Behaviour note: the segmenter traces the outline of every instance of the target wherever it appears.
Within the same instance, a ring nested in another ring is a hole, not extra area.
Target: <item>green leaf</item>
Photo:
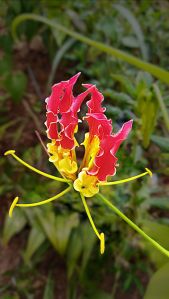
[[[157,98],[161,111],[164,121],[165,125],[169,132],[169,116],[165,103],[161,94],[161,92],[157,84],[155,84],[153,85],[155,93],[155,94]]]
[[[15,39],[16,37],[16,30],[19,24],[27,20],[33,20],[41,22],[57,30],[61,31],[82,42],[86,44],[94,47],[108,54],[124,61],[141,69],[150,73],[157,78],[168,84],[169,84],[169,72],[159,67],[135,57],[120,50],[104,44],[105,43],[98,42],[87,37],[81,34],[74,31],[70,30],[66,27],[52,20],[50,20],[45,17],[39,15],[33,14],[28,14],[22,14],[15,18],[12,24],[12,32]]]
[[[68,277],[70,278],[72,275],[74,270],[77,265],[78,260],[81,254],[83,249],[81,229],[78,227],[77,229],[72,232],[72,233],[68,247],[67,254],[67,259]]]
[[[3,34],[5,35],[1,35],[0,38],[0,44],[1,50],[2,48],[4,52],[7,53],[11,53],[12,49],[12,46],[13,42],[11,36],[8,34]]]
[[[22,209],[18,208],[16,208],[13,214],[13,216],[11,219],[8,215],[6,216],[3,231],[2,240],[6,245],[12,237],[16,234],[18,233],[23,229],[27,222],[27,220],[24,213],[23,213]]]
[[[148,101],[150,100],[144,102],[144,106],[142,114],[142,128],[141,128],[143,140],[143,145],[146,149],[147,148],[150,142],[150,138],[155,126],[156,122],[158,109],[158,105],[157,102],[152,99],[152,100]],[[148,110],[148,114],[147,112]]]
[[[44,292],[43,297],[43,299],[54,299],[54,282],[49,274],[47,281]]]
[[[125,36],[127,37],[123,37],[122,40],[123,45],[130,48],[138,48],[139,46],[138,41],[135,37],[131,36]]]
[[[93,231],[89,223],[87,221],[84,225],[83,223],[82,230],[83,248],[82,262],[82,266],[81,271],[85,271],[84,270],[88,262],[91,255],[92,251],[97,239],[96,236]]]
[[[157,271],[152,277],[148,286],[145,294],[144,299],[168,299],[169,297],[169,285],[168,281],[169,277],[169,263],[167,263],[167,264]]]
[[[149,199],[145,201],[144,204],[148,205],[149,206],[155,207],[163,209],[169,209],[169,199],[166,197],[160,197],[156,196],[158,197],[153,197],[147,198]]]
[[[85,298],[90,299],[96,298],[99,299],[112,299],[112,294],[109,294],[105,292],[102,290],[95,289],[95,290],[90,291],[90,295],[89,293],[88,296],[83,298],[83,299],[87,299]]]
[[[161,150],[168,152],[169,152],[169,141],[168,137],[163,137],[155,135],[153,135],[152,134],[151,139],[155,144],[159,146]]]
[[[10,73],[10,72],[12,68],[12,61],[11,56],[6,54],[6,56],[5,54],[2,60],[1,58],[0,65],[0,75],[3,77]]]
[[[79,221],[78,216],[78,214],[76,213],[69,215],[62,215],[56,216],[52,210],[48,210],[47,209],[46,214],[44,210],[37,209],[36,213],[42,227],[45,233],[49,240],[52,244],[55,249],[62,255],[64,254],[67,247],[68,242],[72,229],[77,226]]]
[[[55,219],[55,215],[53,211],[52,210],[48,210],[46,211],[43,209],[36,209],[35,212],[36,215],[44,232],[51,243],[56,250],[58,249],[56,237],[56,232]]]
[[[0,126],[0,140],[2,140],[4,136],[4,135],[9,127],[10,127],[16,124],[17,123],[19,119],[18,118],[13,120],[12,120]]]
[[[154,221],[148,221],[146,220],[142,222],[143,224],[143,230],[152,238],[165,248],[169,250],[169,237],[168,239],[169,233],[169,226],[167,225],[161,224]],[[165,264],[168,260],[168,258],[166,257],[151,245],[152,244],[146,243],[146,248],[148,248],[150,255],[153,261],[157,266],[158,267],[160,267]]]
[[[29,263],[31,258],[33,255],[38,249],[42,244],[45,241],[46,237],[43,231],[37,226],[33,226],[31,230],[29,235],[28,242],[26,248],[23,253],[24,260],[28,263]]]
[[[81,256],[81,263],[79,269],[79,270],[82,275],[91,255],[91,253],[95,244],[97,239],[91,228],[90,223],[86,222],[80,225],[77,229],[73,231],[68,248],[67,259],[67,264],[69,276],[70,278],[74,270],[77,265],[79,257]]]
[[[21,299],[21,297],[17,294],[11,294],[13,295],[9,294],[4,294],[2,298],[1,296],[1,299]]]
[[[48,79],[48,83],[47,84],[48,88],[50,88],[53,82],[54,77],[57,69],[61,60],[65,54],[72,46],[75,42],[75,40],[71,38],[69,39],[65,42],[63,44],[60,48],[60,49],[56,51],[56,54],[53,60],[52,64],[52,68]]]
[[[73,213],[75,214],[61,216],[57,216],[56,219],[56,234],[57,248],[60,254],[64,254],[66,250],[68,242],[72,229],[78,225],[79,221],[78,215],[77,213]]]
[[[108,89],[106,91],[105,89],[104,95],[109,97],[115,101],[119,102],[120,103],[130,104],[133,105],[134,103],[134,102],[130,96],[122,92],[118,92]]]
[[[115,80],[121,83],[121,84],[127,92],[128,93],[134,98],[135,96],[136,98],[136,89],[134,85],[132,84],[130,79],[125,76],[124,76],[120,74],[111,74],[111,77]]]
[[[132,28],[134,33],[137,38],[137,42],[140,48],[142,55],[143,59],[148,60],[148,52],[147,47],[144,41],[144,36],[141,28],[139,22],[138,24],[138,20],[132,13],[129,9],[119,4],[114,4],[113,7],[128,21]]]
[[[143,147],[147,148],[150,142],[150,138],[153,131],[155,127],[157,118],[158,108],[159,106],[157,101],[154,97],[154,95],[152,91],[146,86],[148,83],[142,79],[140,79],[137,86],[138,97],[137,98],[137,111],[138,113],[141,117],[141,130],[143,142]]]
[[[11,96],[14,100],[14,101],[19,102],[22,98],[26,89],[27,81],[27,77],[22,72],[18,72],[14,74],[11,74],[11,73],[6,76],[4,83],[6,89]]]

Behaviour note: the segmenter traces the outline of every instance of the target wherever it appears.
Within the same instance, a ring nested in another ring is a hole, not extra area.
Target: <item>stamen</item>
[[[157,242],[149,236],[140,228],[126,216],[115,206],[101,194],[97,194],[102,201],[108,206],[119,216],[130,226],[141,235],[142,235],[142,237],[148,241],[157,249],[162,253],[168,257],[169,257],[169,251],[163,247]]]
[[[16,197],[11,205],[9,212],[9,216],[12,217],[12,213],[15,207],[15,206],[27,208],[25,207],[33,207],[43,205],[48,203],[59,198],[67,193],[71,190],[71,187],[68,187],[68,188],[56,195],[50,198],[43,201],[37,202],[38,203],[24,204],[17,204],[19,198],[17,197]]]
[[[9,210],[9,217],[12,218],[13,211],[19,199],[20,198],[16,197],[15,198],[12,203]]]
[[[146,172],[143,173],[129,178],[125,179],[112,182],[108,182],[98,183],[98,185],[102,186],[115,185],[125,183],[139,178],[148,174],[152,177],[152,173],[148,168],[144,168],[146,169]]]
[[[4,154],[5,156],[10,155],[14,156],[12,157],[14,158],[19,162],[28,168],[37,173],[41,175],[57,181],[63,182],[67,182],[68,183],[72,181],[62,178],[56,177],[54,176],[41,171],[34,167],[30,165],[24,161],[15,154],[15,150],[8,150],[10,151],[6,151]]]
[[[80,194],[81,196],[82,201],[86,212],[89,219],[91,225],[97,237],[99,238],[100,242],[100,253],[103,254],[105,250],[105,244],[104,233],[102,233],[100,234],[97,229],[94,223],[88,207],[87,204],[87,203],[84,196],[82,195],[84,194]]]
[[[100,250],[101,254],[103,254],[105,250],[105,240],[104,233],[101,233],[100,236],[100,242],[101,240],[100,245]]]
[[[146,168],[145,169],[148,173],[150,176],[151,178],[153,174],[152,173],[150,169]]]

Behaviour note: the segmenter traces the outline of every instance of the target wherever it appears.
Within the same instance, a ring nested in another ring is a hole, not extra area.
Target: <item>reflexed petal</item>
[[[73,96],[72,90],[74,85],[79,77],[80,73],[78,73],[67,81],[63,81],[57,84],[52,87],[52,92],[49,98],[47,98],[47,119],[46,124],[48,137],[52,139],[56,139],[65,149],[72,149],[76,146],[74,135],[78,124],[78,120],[77,113],[79,110],[82,103],[85,98],[91,91],[93,87],[90,88],[76,97]],[[58,125],[60,125],[60,129],[58,133]]]
[[[51,112],[47,112],[46,117],[47,115],[46,123],[45,123],[47,127],[47,132],[48,138],[53,139],[57,139],[58,137],[58,132],[57,125],[58,117]]]
[[[97,175],[99,181],[105,181],[109,175],[115,175],[116,171],[117,157],[116,159],[115,155],[120,145],[127,137],[132,127],[132,120],[125,123],[117,134],[106,136],[101,140],[100,148],[100,152],[99,153],[96,157],[94,161],[94,165],[92,169],[87,172],[91,175]]]
[[[64,87],[65,89],[66,84],[65,82],[61,82],[61,83],[56,84],[52,86],[52,92],[50,96],[48,97],[47,102],[47,107],[46,105],[47,111],[51,112],[56,115],[58,113],[59,109],[60,102],[62,97],[63,97],[64,91]]]
[[[77,80],[80,75],[80,73],[78,73],[67,81],[63,81],[57,84],[53,85],[52,90],[52,92],[50,96],[47,100],[47,111],[50,111],[54,113],[52,114],[56,114],[59,112],[65,112],[69,110],[73,100],[73,96],[72,91],[73,87]]]
[[[49,129],[48,127],[47,132],[48,138],[57,140],[58,139],[58,135],[57,124],[56,122],[52,122],[51,124],[50,122]]]
[[[110,135],[112,130],[112,121],[107,119],[107,117],[102,113],[87,113],[87,116],[85,118],[87,121],[89,125],[89,129],[91,136],[95,136],[96,135],[101,139],[106,135]]]
[[[93,89],[91,91],[91,95],[92,95],[90,100],[87,102],[88,110],[89,113],[103,113],[105,110],[105,108],[101,106],[101,104],[104,99],[104,97],[102,93],[98,91],[98,90],[95,85],[89,84],[83,84],[84,87],[89,88],[93,87]]]

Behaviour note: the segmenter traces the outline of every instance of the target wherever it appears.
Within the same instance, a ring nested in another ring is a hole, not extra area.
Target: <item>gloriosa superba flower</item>
[[[15,198],[9,210],[9,216],[11,217],[15,206],[22,207],[31,207],[45,204],[59,198],[63,195],[67,193],[73,188],[79,192],[85,209],[90,222],[93,229],[100,241],[100,252],[104,254],[105,244],[104,233],[99,233],[94,223],[87,204],[86,198],[96,195],[134,229],[153,245],[163,253],[169,257],[169,252],[150,237],[128,218],[99,192],[99,186],[109,186],[128,182],[149,174],[152,177],[151,171],[146,167],[146,171],[136,176],[118,181],[111,181],[107,182],[107,177],[116,175],[117,161],[117,157],[115,156],[120,145],[127,137],[132,127],[132,119],[124,123],[120,130],[116,133],[112,133],[112,122],[108,119],[104,113],[106,109],[101,105],[104,98],[95,85],[89,84],[83,84],[85,91],[76,96],[73,95],[73,88],[80,74],[80,72],[67,81],[63,81],[53,85],[51,94],[46,100],[47,120],[46,118],[47,135],[51,142],[47,144],[47,149],[49,156],[49,160],[56,167],[62,178],[57,177],[43,172],[33,167],[21,159],[16,155],[14,150],[7,151],[5,155],[11,154],[16,160],[35,172],[54,180],[66,183],[70,186],[60,193],[46,200],[40,202],[28,204],[18,203],[19,197]],[[76,138],[78,130],[78,123],[83,121],[78,118],[78,114],[82,105],[89,97],[89,99],[86,103],[88,111],[82,120],[87,122],[89,130],[85,135],[83,143],[79,144]],[[82,161],[78,160],[76,150],[79,146],[83,146],[85,150]]]

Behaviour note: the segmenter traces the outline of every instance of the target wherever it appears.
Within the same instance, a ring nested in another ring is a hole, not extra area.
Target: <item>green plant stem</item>
[[[161,110],[164,120],[166,127],[168,130],[169,132],[169,116],[162,97],[160,90],[157,84],[154,84],[153,86],[158,102],[161,109]]]
[[[169,257],[169,251],[164,248],[158,243],[153,239],[150,237],[141,229],[127,217],[116,207],[108,200],[102,195],[100,194],[98,194],[99,198],[107,205],[119,216],[136,231],[141,235],[142,235],[144,239],[148,241],[157,249],[166,256]]]
[[[120,50],[110,46],[103,44],[105,43],[98,42],[87,37],[81,34],[74,31],[68,29],[52,20],[47,19],[49,18],[43,17],[35,14],[31,14],[27,13],[29,14],[22,14],[15,18],[12,24],[12,33],[14,38],[17,38],[16,31],[18,25],[23,22],[27,20],[32,20],[41,22],[49,26],[61,31],[78,40],[84,43],[94,47],[108,54],[124,61],[138,68],[148,72],[155,76],[157,78],[168,84],[169,84],[169,72],[159,67],[135,57]]]

